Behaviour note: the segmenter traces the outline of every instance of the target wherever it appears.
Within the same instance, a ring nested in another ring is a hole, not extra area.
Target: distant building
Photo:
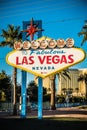
[[[78,69],[70,69],[69,72],[70,79],[67,77],[60,76],[62,77],[60,77],[58,87],[59,87],[58,92],[59,95],[64,94],[64,91],[68,91],[66,92],[72,91],[74,93],[76,88],[79,88],[79,84],[78,79],[79,73]]]
[[[56,78],[57,79],[55,85],[56,83],[56,94],[61,95],[61,94],[65,94],[66,92],[73,95],[74,96],[85,96],[85,82],[78,82],[78,78],[80,74],[83,74],[87,72],[87,68],[85,69],[69,69],[69,73],[70,79],[68,77],[60,76],[59,80],[57,75]],[[47,92],[50,93],[51,93],[51,90],[50,77],[46,77],[48,78],[43,79],[43,87],[47,88]],[[38,84],[38,80],[36,78],[35,82]]]

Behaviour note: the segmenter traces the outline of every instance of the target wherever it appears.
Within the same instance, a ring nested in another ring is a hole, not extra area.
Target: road
[[[20,130],[67,130],[65,129],[70,130],[72,130],[87,129],[87,110],[80,109],[74,108],[58,108],[58,109],[53,111],[51,110],[43,110],[43,119],[37,119],[37,113],[39,112],[35,111],[32,111],[28,113],[27,112],[27,116],[26,119],[24,119],[20,118],[20,115],[16,116],[8,115],[3,114],[5,115],[0,116],[1,117],[0,119],[0,123],[1,125],[0,126],[2,130],[7,130],[5,129],[11,130],[15,129]],[[74,118],[74,120],[62,120],[61,116],[62,117],[65,117]],[[60,117],[59,118],[57,121],[56,118],[54,120],[50,118],[46,118],[48,117]],[[35,117],[36,115],[36,119]]]

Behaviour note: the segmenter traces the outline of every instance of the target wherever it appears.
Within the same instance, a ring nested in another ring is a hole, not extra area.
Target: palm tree
[[[11,97],[10,98],[11,94],[11,90],[12,84],[11,77],[8,75],[6,73],[3,69],[2,72],[0,74],[0,91],[2,95],[6,97],[4,98],[8,101],[9,101]],[[2,93],[3,93],[4,94],[2,94]]]
[[[87,98],[87,73],[83,73],[85,74],[81,74],[78,78],[79,83],[80,81],[85,82],[85,84],[86,90],[85,88],[86,92],[86,100]]]
[[[29,95],[36,94],[36,96],[38,92],[37,89],[37,83],[36,85],[35,81],[30,81],[32,82],[29,82],[27,90],[27,94]]]
[[[22,38],[22,36],[20,32],[20,26],[16,26],[16,28],[14,25],[10,25],[9,23],[8,28],[7,30],[2,29],[2,32],[1,37],[5,38],[4,39],[0,44],[0,46],[5,47],[3,46],[8,46],[13,49],[14,45],[15,40],[16,41],[20,41]],[[13,75],[13,82],[14,86],[13,89],[14,87],[13,94],[14,92],[13,96],[14,94],[13,101],[13,114],[16,115],[17,114],[16,103],[16,89],[17,75],[17,70],[14,66]]]
[[[52,75],[48,78],[50,79],[50,83],[51,93],[51,110],[55,110],[56,109],[55,104],[55,76],[57,75]]]
[[[56,109],[55,104],[55,81],[56,75],[52,75],[48,78],[50,78],[51,90],[51,110],[55,110]],[[59,79],[60,79],[60,75],[61,76],[65,78],[68,77],[70,80],[69,71],[68,70],[64,70],[62,71],[57,74]]]
[[[82,36],[81,35],[83,36],[83,41],[82,39],[81,47],[87,40],[87,21],[86,19],[84,26],[82,27],[82,31],[78,33],[78,36]]]
[[[82,31],[78,33],[78,36],[82,36],[81,35],[83,36],[83,41],[82,39],[81,47],[86,41],[87,43],[87,20],[85,20],[85,23],[83,27],[82,26]],[[86,100],[87,98],[87,74],[85,73],[86,74],[81,74],[78,79],[78,81],[85,81],[86,87]]]

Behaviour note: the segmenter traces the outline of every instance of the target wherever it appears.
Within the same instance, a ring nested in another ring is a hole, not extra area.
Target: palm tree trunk
[[[51,110],[55,110],[56,109],[55,104],[55,75],[51,75],[53,76],[50,76],[50,81],[51,93]]]
[[[17,70],[14,66],[13,75],[13,115],[17,115],[17,110],[16,97],[16,91],[17,79]]]

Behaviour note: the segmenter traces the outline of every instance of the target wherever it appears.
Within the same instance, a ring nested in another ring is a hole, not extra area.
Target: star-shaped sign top
[[[30,20],[30,24],[28,28],[28,29],[21,31],[23,32],[27,32],[27,33],[26,37],[30,36],[30,39],[31,41],[34,40],[34,34],[39,31],[45,31],[42,29],[38,28],[38,24],[34,24],[34,22],[33,17],[31,21]]]

